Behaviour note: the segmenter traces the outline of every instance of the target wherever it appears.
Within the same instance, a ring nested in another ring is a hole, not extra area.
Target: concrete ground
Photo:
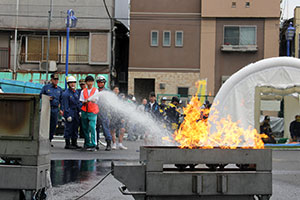
[[[64,143],[62,138],[56,138],[53,143],[55,145],[51,149],[52,178],[53,186],[52,191],[49,192],[49,199],[57,200],[70,199],[74,199],[82,194],[97,183],[103,176],[110,171],[111,161],[117,160],[120,161],[134,161],[139,159],[139,147],[144,143],[140,141],[133,142],[129,141],[125,141],[124,143],[128,148],[128,150],[116,150],[108,152],[104,151],[104,146],[102,146],[100,150],[95,152],[89,152],[77,150],[64,150]],[[298,200],[300,196],[299,184],[300,182],[300,151],[296,149],[297,150],[273,150],[273,194],[270,200],[281,200],[285,199],[290,200]],[[122,185],[110,174],[100,185],[82,199],[89,200],[94,200],[98,199],[105,200],[116,200],[120,199],[125,200],[133,200],[132,196],[124,196],[119,192],[118,187]],[[79,144],[83,144],[82,139]]]

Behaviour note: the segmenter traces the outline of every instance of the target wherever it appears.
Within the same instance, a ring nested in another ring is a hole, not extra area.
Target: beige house
[[[193,95],[196,91],[195,82],[200,79],[207,79],[207,94],[215,95],[224,81],[231,75],[248,64],[269,57],[275,57],[279,55],[279,32],[280,0],[243,0],[239,1],[233,0],[190,0],[186,1],[178,0],[131,0],[130,45],[128,80],[128,92],[133,93],[139,98],[147,97],[150,91],[154,91],[158,94],[179,94],[184,97],[188,95]]]
[[[78,20],[77,26],[70,29],[69,48],[69,73],[78,75],[77,78],[87,76],[84,74],[102,74],[109,77],[110,71],[112,67],[111,58],[111,24],[109,19],[102,1],[94,0],[79,1],[53,1],[49,51],[49,75],[56,71],[61,75],[62,85],[64,85],[64,77],[66,61],[66,26],[65,22],[67,9],[73,9]],[[3,14],[0,21],[0,78],[11,79],[13,74],[14,79],[19,80],[43,83],[46,78],[47,44],[48,12],[50,8],[49,0],[11,1],[6,0],[1,2],[1,14]],[[108,10],[114,18],[115,0],[107,0]]]
[[[297,6],[294,11],[294,26],[296,29],[294,41],[295,41],[295,56],[296,58],[300,58],[300,6]]]

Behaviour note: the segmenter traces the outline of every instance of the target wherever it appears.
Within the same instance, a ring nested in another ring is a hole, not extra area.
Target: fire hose
[[[110,171],[97,183],[90,189],[80,196],[75,199],[75,200],[79,200],[80,199],[86,195],[94,189],[104,181],[113,171],[112,169],[111,171]]]

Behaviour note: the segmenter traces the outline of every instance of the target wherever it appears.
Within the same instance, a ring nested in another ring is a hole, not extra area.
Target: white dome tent
[[[216,109],[220,113],[217,115],[221,118],[224,118],[230,115],[233,121],[239,121],[242,128],[247,129],[249,126],[259,128],[259,122],[260,112],[256,112],[260,109],[260,98],[258,103],[255,99],[257,99],[257,95],[260,97],[262,91],[257,88],[262,88],[279,91],[288,91],[288,92],[282,92],[282,96],[290,93],[287,93],[293,91],[300,92],[300,59],[288,57],[278,57],[276,58],[271,58],[256,62],[243,68],[234,74],[224,83],[214,99],[212,110]],[[292,108],[294,113],[300,113],[299,99],[297,99],[298,105],[292,105],[296,108]],[[293,120],[294,115],[292,116],[288,116],[284,126],[292,120]],[[285,132],[285,136],[288,136],[289,134]],[[213,114],[213,110],[210,115],[211,117]]]

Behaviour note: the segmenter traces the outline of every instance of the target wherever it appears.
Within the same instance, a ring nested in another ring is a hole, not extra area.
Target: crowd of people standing
[[[84,138],[83,150],[94,151],[99,150],[100,134],[102,128],[106,143],[106,151],[118,148],[124,150],[128,148],[124,146],[123,141],[124,135],[127,128],[128,135],[128,139],[136,139],[134,132],[137,128],[131,128],[126,126],[126,118],[119,113],[113,113],[119,111],[108,111],[101,103],[97,97],[102,91],[106,91],[105,85],[107,81],[105,77],[100,75],[101,76],[96,77],[97,88],[93,86],[95,81],[92,76],[88,76],[84,79],[79,80],[80,89],[76,89],[77,79],[71,75],[67,79],[68,88],[64,91],[58,84],[59,79],[57,74],[51,74],[51,83],[44,86],[39,94],[49,96],[51,109],[49,138],[51,142],[56,131],[58,120],[58,115],[61,115],[65,120],[64,134],[65,144],[65,149],[81,149],[77,142],[79,135]],[[172,131],[178,129],[180,116],[179,108],[181,102],[178,97],[172,97],[171,102],[167,104],[167,97],[162,97],[160,105],[156,100],[156,96],[154,92],[151,92],[149,96],[149,102],[146,98],[142,100],[142,104],[135,107],[142,112],[147,112],[155,119],[163,122],[166,128]],[[125,100],[125,94],[119,92],[119,86],[114,86],[111,91],[121,99]],[[128,95],[127,100],[136,105],[136,98],[132,95]]]

